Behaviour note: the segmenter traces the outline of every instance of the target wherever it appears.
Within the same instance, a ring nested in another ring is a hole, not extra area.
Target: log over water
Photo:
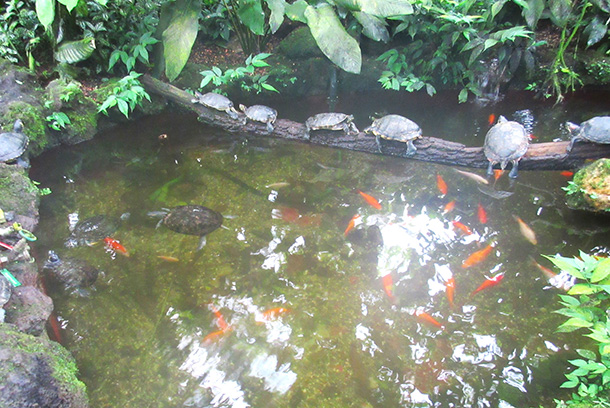
[[[218,127],[233,133],[246,133],[260,136],[280,138],[375,154],[381,154],[378,150],[374,136],[362,133],[352,136],[334,131],[313,131],[310,142],[306,140],[304,124],[285,119],[277,119],[273,133],[267,133],[266,125],[252,122],[244,123],[244,115],[240,113],[239,120],[233,120],[226,114],[191,102],[192,96],[183,90],[158,80],[148,75],[143,75],[141,81],[147,91],[164,97],[174,103],[199,115],[200,120],[212,126]],[[559,142],[532,143],[524,157],[520,161],[519,168],[523,170],[564,170],[577,168],[587,160],[610,157],[610,145],[606,145],[583,142],[577,142],[569,156],[566,152],[568,141]],[[483,147],[468,147],[462,144],[428,136],[414,142],[418,151],[408,159],[451,165],[478,168],[487,168],[488,162],[483,153]],[[406,150],[406,144],[399,142],[386,142],[384,146],[383,155],[404,157]]]

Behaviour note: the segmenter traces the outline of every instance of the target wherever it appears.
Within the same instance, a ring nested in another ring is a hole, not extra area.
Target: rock
[[[301,27],[294,30],[283,40],[282,40],[278,46],[278,51],[282,54],[291,59],[306,59],[314,57],[325,57],[317,45],[308,27]]]
[[[21,286],[14,289],[10,300],[4,307],[6,311],[6,321],[15,325],[17,329],[25,333],[35,336],[39,336],[44,332],[46,323],[53,309],[53,303],[51,299],[36,288],[32,286]]]
[[[39,408],[84,408],[89,407],[84,384],[76,378],[77,369],[73,357],[57,343],[42,338],[38,338],[19,332],[17,328],[10,324],[0,324],[0,366],[4,369],[0,370],[0,407]]]
[[[595,212],[610,213],[610,159],[600,159],[582,168],[574,175],[573,180],[566,189],[566,203],[570,208],[575,209]]]
[[[38,189],[28,177],[24,169],[18,167],[0,163],[0,208],[6,212],[13,211],[18,215],[28,218],[27,226],[23,225],[26,230],[33,230],[36,225],[39,216],[38,209],[40,199]],[[18,219],[16,217],[16,221],[24,221],[24,218]]]

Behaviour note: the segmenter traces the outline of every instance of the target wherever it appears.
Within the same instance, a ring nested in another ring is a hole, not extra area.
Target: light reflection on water
[[[505,178],[498,181],[493,191],[511,191],[511,195],[484,194],[473,181],[444,166],[352,153],[266,139],[238,139],[206,130],[207,138],[195,122],[173,120],[132,125],[141,133],[126,147],[119,136],[96,142],[112,154],[86,155],[91,148],[76,147],[63,155],[80,158],[83,168],[59,167],[53,156],[44,160],[57,171],[35,176],[54,192],[43,201],[40,254],[50,248],[86,259],[103,272],[87,298],[57,292],[54,299],[65,330],[63,341],[76,357],[90,391],[93,407],[140,406],[170,407],[417,406],[501,407],[535,406],[557,395],[563,367],[547,370],[553,359],[576,346],[554,331],[561,318],[553,314],[557,292],[529,259],[545,262],[538,254],[576,255],[577,250],[608,246],[607,226],[577,219],[563,206],[560,188],[566,181],[555,173],[523,172],[512,187]],[[195,253],[198,238],[175,233],[146,218],[146,212],[184,203],[203,204],[232,217],[224,219],[225,228],[209,234],[207,247]],[[99,213],[118,214],[132,213],[115,234],[133,255],[129,258],[111,256],[98,247],[62,248],[62,244],[76,215],[82,220]],[[511,214],[518,214],[537,232],[540,244],[535,248],[521,236]],[[496,244],[486,259],[468,269],[461,266],[464,259],[492,242]],[[165,126],[177,126],[169,145],[157,146],[152,142]],[[486,278],[502,273],[506,276],[498,286],[470,295]],[[380,212],[365,204],[355,189],[371,193],[383,204]],[[450,188],[446,198],[436,190],[436,174],[442,174]],[[479,202],[488,210],[489,221],[483,225],[476,216]],[[446,284],[455,278],[455,306],[449,304]],[[353,230],[344,236],[345,226],[356,213],[362,215]],[[458,220],[472,229],[468,235],[452,226]],[[161,201],[154,193],[174,179]],[[445,213],[445,205],[455,199],[455,210]],[[280,307],[286,310],[273,316],[265,312]],[[164,261],[158,256],[174,256],[179,262]],[[216,309],[230,329],[223,330]]]

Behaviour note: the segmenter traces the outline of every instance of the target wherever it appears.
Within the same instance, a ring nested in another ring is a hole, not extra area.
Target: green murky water
[[[48,153],[34,164],[33,177],[54,192],[42,201],[37,258],[43,262],[47,250],[87,260],[102,272],[88,292],[53,292],[63,344],[74,354],[89,390],[92,407],[452,407],[520,407],[544,405],[558,395],[564,367],[575,346],[575,337],[553,333],[562,318],[553,312],[559,292],[532,262],[551,266],[540,254],[576,255],[579,250],[607,253],[610,244],[608,219],[574,213],[565,207],[561,188],[567,180],[557,172],[522,172],[513,186],[504,176],[487,189],[449,167],[266,139],[230,135],[200,125],[190,116],[168,115],[131,122],[90,143]],[[197,252],[198,237],[173,233],[146,213],[187,203],[205,205],[224,214],[224,227],[209,234],[204,250]],[[130,214],[113,236],[131,252],[129,258],[106,251],[104,246],[65,248],[71,222],[100,214],[115,216]],[[449,137],[449,133],[476,135],[473,145],[484,136],[488,110],[457,113],[465,107],[442,107],[432,118],[424,107],[413,113],[426,134]],[[537,136],[544,141],[558,136],[557,121],[565,119],[566,112],[539,106]],[[283,116],[303,120],[315,107],[286,103]],[[533,246],[521,234],[513,215],[521,217],[536,233],[539,245]],[[461,267],[465,258],[495,242],[487,258],[468,268]],[[489,277],[505,274],[500,284],[471,296],[472,292]],[[456,281],[454,307],[448,300],[446,283],[451,276]],[[381,204],[380,211],[367,204],[357,190],[373,195]],[[358,125],[364,127],[372,108],[359,105]],[[437,174],[449,185],[445,197],[437,189]],[[354,229],[344,235],[349,222],[356,213],[361,215]],[[484,225],[478,216],[479,203],[486,209],[488,220]],[[470,227],[470,236],[453,226],[454,220]],[[516,111],[514,101],[502,108],[509,113]],[[347,98],[344,112],[358,104]],[[170,137],[161,144],[156,136],[163,132]],[[455,200],[455,209],[445,213],[446,204]]]

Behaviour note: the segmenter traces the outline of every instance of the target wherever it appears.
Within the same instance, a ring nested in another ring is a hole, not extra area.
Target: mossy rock
[[[323,54],[317,45],[308,27],[301,27],[294,30],[283,40],[279,43],[277,51],[289,58],[298,59],[306,59],[314,57],[323,57]]]
[[[566,203],[570,208],[575,209],[597,212],[610,213],[610,159],[600,159],[579,170],[574,176],[573,180],[566,189]]]
[[[16,100],[8,103],[6,107],[6,112],[2,119],[2,127],[3,131],[12,131],[15,120],[19,119],[23,122],[24,128],[24,132],[28,137],[30,141],[27,150],[30,157],[39,155],[48,147],[49,143],[46,133],[46,116],[41,106],[33,105],[20,100]]]
[[[0,208],[5,211],[13,211],[17,214],[19,214],[34,218],[38,218],[38,207],[40,199],[39,190],[28,177],[25,170],[14,165],[6,164],[0,164]]]

